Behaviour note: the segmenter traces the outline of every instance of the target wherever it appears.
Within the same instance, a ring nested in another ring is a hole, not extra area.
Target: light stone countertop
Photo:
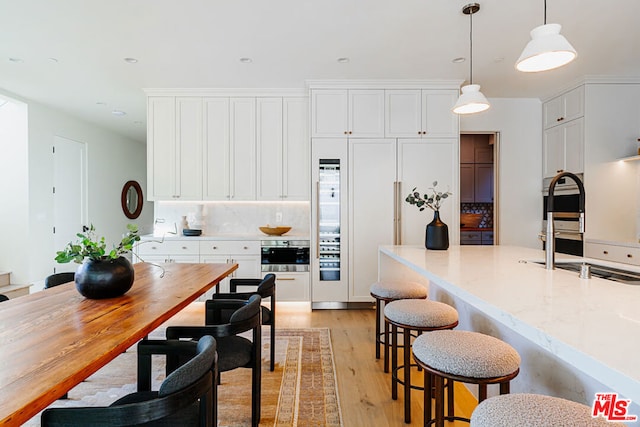
[[[452,246],[446,251],[428,251],[418,246],[384,246],[380,248],[381,253],[412,269],[446,292],[456,296],[482,312],[636,403],[640,401],[640,287],[597,278],[580,279],[577,273],[558,269],[546,270],[543,265],[522,261],[544,261],[544,251],[526,248],[499,245],[495,246]],[[586,261],[640,272],[638,267],[585,258]],[[556,254],[556,261],[583,260],[578,257]]]
[[[161,240],[164,238],[165,241],[209,241],[234,240],[308,240],[311,238],[306,234],[293,234],[289,233],[279,236],[271,236],[260,233],[258,234],[226,234],[210,235],[190,236],[167,234],[163,235],[142,235],[140,240]]]

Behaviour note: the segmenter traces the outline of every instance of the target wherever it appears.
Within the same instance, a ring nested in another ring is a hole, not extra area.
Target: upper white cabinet
[[[308,133],[308,101],[306,97],[272,97],[257,99],[257,115],[258,185],[257,200],[309,200],[309,169],[310,155]]]
[[[256,194],[256,101],[254,97],[238,98],[205,98],[205,156],[206,162],[204,200],[255,200]]]
[[[175,96],[176,91],[169,89],[148,94],[148,138],[147,142],[148,174],[148,197],[152,200],[210,200],[214,201],[277,200],[309,200],[309,178],[308,98],[300,91],[287,91],[297,96],[287,96],[265,89],[266,96],[239,93],[240,96],[223,96],[223,91],[211,90],[212,95]]]
[[[458,117],[450,111],[458,95],[458,90],[415,89],[403,90],[385,90],[385,136],[390,137],[410,138],[449,137],[457,137],[459,130]]]
[[[168,97],[160,96],[148,98],[148,137],[153,143],[149,145],[147,155],[149,188],[147,197],[151,200],[200,200],[202,195],[202,100],[197,97]]]
[[[543,136],[543,173],[544,177],[552,177],[561,172],[565,171],[575,173],[580,173],[584,172],[584,158],[583,154],[584,138],[584,134],[583,119],[582,118],[545,130]]]
[[[311,93],[312,111],[312,137],[362,137],[366,138],[377,137],[384,137],[384,90],[380,89],[313,89]]]
[[[584,86],[579,86],[548,101],[543,104],[543,117],[545,129],[571,121],[584,115]]]

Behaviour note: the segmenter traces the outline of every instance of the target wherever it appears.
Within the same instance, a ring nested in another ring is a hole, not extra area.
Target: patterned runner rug
[[[274,372],[269,371],[269,335],[266,327],[263,331],[261,426],[343,426],[342,422],[329,329],[325,328],[303,329],[276,329],[276,364]],[[105,406],[122,396],[135,391],[136,365],[136,354],[134,346],[69,392],[69,400],[57,400],[51,407]],[[221,373],[221,383],[218,389],[218,426],[223,427],[237,427],[250,425],[251,413],[251,372],[248,368]],[[154,361],[154,390],[158,387],[164,376],[162,357]],[[150,338],[164,338],[164,329],[157,329]],[[25,425],[39,427],[39,415]]]

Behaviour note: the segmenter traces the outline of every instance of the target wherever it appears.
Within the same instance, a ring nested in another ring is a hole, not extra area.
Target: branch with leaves
[[[421,195],[417,190],[416,192],[417,187],[413,188],[412,192],[406,197],[405,201],[410,204],[417,206],[421,212],[427,207],[438,212],[442,204],[452,193],[450,191],[440,192],[436,189],[438,182],[435,180],[429,190],[431,190],[431,194],[427,194]]]
[[[105,238],[96,236],[95,229],[93,224],[89,227],[83,226],[83,233],[76,233],[79,239],[76,243],[71,242],[61,251],[57,251],[55,259],[58,263],[67,263],[73,261],[80,264],[87,258],[95,261],[111,259],[115,259],[126,253],[130,252],[136,242],[140,240],[138,233],[138,226],[135,224],[127,224],[127,232],[123,237],[119,244],[107,252]]]

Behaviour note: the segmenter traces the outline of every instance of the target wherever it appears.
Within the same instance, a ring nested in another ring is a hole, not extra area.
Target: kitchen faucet
[[[584,234],[585,228],[585,192],[583,184],[578,176],[569,172],[561,172],[554,177],[550,182],[546,208],[547,212],[546,244],[545,263],[545,269],[550,270],[555,269],[555,240],[554,217],[554,193],[556,184],[560,179],[565,177],[570,178],[577,183],[579,194],[579,232]]]

